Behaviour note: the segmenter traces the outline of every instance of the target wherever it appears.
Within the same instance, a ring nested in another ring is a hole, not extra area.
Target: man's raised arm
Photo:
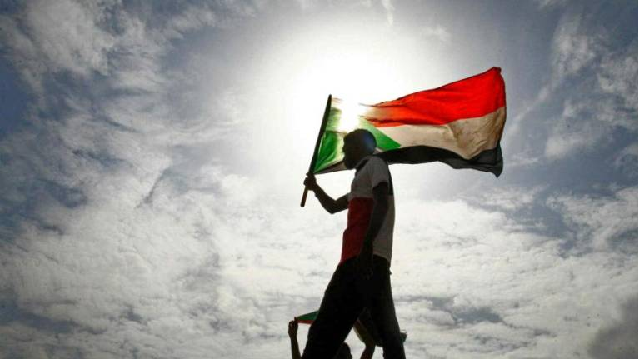
[[[291,349],[292,359],[301,359],[301,356],[297,339],[297,332],[298,324],[295,320],[288,322],[288,334],[290,338],[291,342]]]
[[[314,175],[308,175],[304,181],[304,185],[311,191],[315,193],[315,195],[324,209],[328,212],[332,214],[347,209],[348,203],[347,196],[340,197],[336,200],[332,198],[317,184],[316,179]]]

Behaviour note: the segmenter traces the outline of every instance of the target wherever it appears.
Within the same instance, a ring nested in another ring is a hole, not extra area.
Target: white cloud
[[[401,324],[409,333],[409,348],[414,355],[425,348],[430,356],[466,358],[505,356],[568,357],[585,355],[587,344],[595,329],[610,319],[614,312],[601,304],[610,301],[615,305],[632,294],[632,289],[621,290],[612,283],[630,283],[638,281],[638,267],[625,261],[609,264],[609,256],[595,253],[578,257],[561,257],[559,248],[560,238],[549,238],[526,232],[525,227],[506,216],[504,212],[490,212],[473,207],[461,202],[415,202],[399,206],[393,268],[394,291]],[[616,276],[619,270],[624,274]]]
[[[479,194],[474,198],[471,199],[478,204],[497,207],[500,210],[508,212],[525,208],[533,204],[538,198],[540,193],[544,188],[539,186],[535,187],[507,187],[503,185],[487,192]]]
[[[601,63],[601,67],[597,77],[598,83],[603,93],[612,95],[621,101],[605,101],[603,104],[607,120],[618,124],[618,125],[634,131],[638,131],[638,85],[633,81],[638,75],[638,43],[634,41],[622,51],[607,54]]]
[[[582,242],[585,248],[589,247],[596,250],[611,251],[615,250],[624,251],[630,254],[637,253],[636,239],[638,228],[635,222],[635,218],[638,214],[638,188],[633,187],[616,190],[613,197],[577,196],[564,195],[553,197],[548,200],[549,205],[560,211],[566,223],[573,228],[576,239]]]
[[[2,38],[13,51],[19,68],[25,74],[24,78],[37,90],[42,90],[42,74],[49,72],[68,71],[79,76],[90,76],[93,71],[106,75],[108,71],[108,53],[115,45],[114,37],[100,26],[110,19],[106,19],[107,10],[115,5],[115,2],[87,3],[83,5],[71,0],[55,1],[36,1],[27,3],[26,8],[17,19],[1,16],[0,23],[6,32]],[[21,21],[21,26],[17,26],[16,20]]]
[[[563,118],[559,119],[557,124],[548,137],[545,148],[545,155],[547,158],[554,159],[562,158],[575,153],[581,153],[595,150],[596,146],[603,139],[608,138],[611,129],[599,125],[580,118]]]
[[[635,340],[635,333],[638,332],[638,298],[632,298],[631,300],[623,304],[620,317],[615,320],[611,325],[599,330],[591,344],[589,352],[593,358],[618,359],[626,359],[633,358],[638,356],[638,345]]]
[[[583,24],[580,15],[566,15],[561,20],[554,35],[553,42],[553,49],[552,58],[554,78],[552,81],[561,81],[564,77],[577,74],[582,69],[590,64],[602,51],[601,36],[594,33],[588,33],[587,24]]]
[[[567,4],[570,0],[533,0],[542,8],[550,8],[560,6]]]
[[[439,24],[435,25],[437,26],[423,27],[420,31],[423,37],[429,38],[433,38],[444,43],[450,42],[451,36],[450,32],[444,27]]]
[[[384,8],[386,12],[386,15],[387,21],[389,25],[393,25],[393,16],[394,8],[393,1],[391,0],[381,0],[381,3]]]
[[[549,129],[543,155],[550,159],[560,159],[582,153],[596,151],[601,145],[612,139],[612,133],[619,128],[632,131],[636,131],[638,109],[635,105],[638,98],[636,87],[631,80],[638,70],[634,59],[637,52],[635,43],[622,47],[615,46],[614,38],[624,36],[618,28],[610,31],[601,28],[596,15],[588,11],[588,7],[562,7],[564,1],[538,1],[541,7],[559,8],[563,12],[553,34],[550,59],[551,75],[546,81],[535,98],[515,115],[508,133],[518,133],[524,120],[533,120],[530,115],[559,102],[563,103],[563,114],[557,118],[553,116],[547,121]]]
[[[598,79],[603,91],[621,95],[626,102],[626,106],[635,106],[638,99],[638,92],[636,84],[632,81],[638,74],[638,60],[632,56],[632,51],[628,51],[627,56],[618,58],[606,58],[602,65],[602,71]]]
[[[512,156],[508,160],[506,167],[508,171],[511,169],[521,168],[533,166],[541,163],[542,156],[537,156],[532,154],[528,151],[522,151],[518,152],[514,152]],[[507,149],[504,150],[507,151]]]
[[[34,126],[0,140],[0,159],[11,158],[0,167],[1,200],[9,208],[22,208],[29,203],[38,204],[18,214],[17,227],[0,244],[0,302],[10,303],[19,317],[0,323],[0,350],[23,357],[66,358],[74,356],[114,358],[213,357],[277,358],[289,353],[284,326],[292,316],[315,309],[338,260],[345,215],[330,216],[322,212],[313,198],[303,211],[289,198],[301,188],[291,188],[291,165],[282,163],[277,176],[263,176],[259,170],[237,173],[231,170],[236,161],[248,161],[235,153],[245,147],[262,160],[264,149],[255,150],[249,142],[267,133],[245,131],[246,122],[263,120],[270,109],[248,109],[242,85],[224,87],[224,92],[204,93],[211,101],[188,113],[198,97],[177,104],[176,94],[190,89],[197,97],[197,82],[217,80],[202,75],[206,58],[200,53],[185,66],[168,69],[164,60],[175,51],[174,43],[200,28],[227,24],[228,19],[206,6],[188,6],[163,21],[130,13],[116,2],[97,6],[66,2],[49,15],[29,6],[19,19],[2,18],[11,60],[28,59],[18,68],[24,78],[62,73],[75,75],[89,90],[65,87],[69,92],[46,95],[69,110],[54,121],[43,116],[33,117]],[[567,357],[586,354],[587,344],[601,326],[613,322],[616,304],[631,296],[638,270],[629,256],[611,251],[609,245],[628,230],[636,207],[634,190],[619,191],[615,199],[559,196],[550,201],[584,237],[602,245],[580,256],[567,256],[559,249],[563,239],[538,235],[510,213],[535,203],[540,190],[512,187],[482,201],[497,208],[490,211],[463,201],[422,201],[405,197],[399,202],[392,281],[401,325],[410,333],[406,347],[410,355],[468,358],[519,357]],[[46,23],[57,19],[65,5],[79,20],[52,30],[61,40],[43,33]],[[104,24],[107,8],[114,13],[119,27],[117,33]],[[565,118],[576,117],[583,109],[574,101],[565,109]],[[341,180],[347,185],[348,173],[322,179],[329,187]],[[228,133],[239,146],[228,148],[215,142]],[[252,6],[237,5],[236,16],[252,16]],[[392,22],[392,3],[384,1],[388,22]],[[432,36],[449,36],[443,28],[435,27]],[[44,99],[41,82],[30,84]],[[276,157],[290,159],[283,145]],[[107,80],[93,81],[106,72]],[[611,222],[595,222],[596,215]]]
[[[214,239],[223,235],[226,226],[233,235],[232,219],[223,214],[230,208],[220,208],[220,203],[253,203],[254,184],[237,175],[228,175],[209,166],[182,168],[195,189],[181,183],[182,173],[170,169],[176,166],[174,148],[206,139],[211,142],[214,124],[208,117],[174,121],[178,115],[166,100],[174,78],[163,70],[162,61],[172,48],[169,40],[181,37],[185,32],[216,24],[217,17],[208,7],[190,7],[156,28],[125,9],[118,3],[84,4],[68,2],[28,5],[18,19],[2,17],[2,25],[6,26],[12,56],[24,78],[33,78],[31,90],[44,101],[34,105],[44,112],[52,107],[45,103],[66,104],[69,111],[56,121],[43,117],[33,117],[34,125],[0,141],[0,151],[14,160],[2,169],[2,199],[19,207],[38,201],[27,217],[19,219],[19,226],[2,244],[1,300],[14,303],[16,310],[33,319],[29,325],[18,320],[1,323],[2,351],[30,357],[67,357],[79,353],[86,357],[162,357],[170,351],[181,357],[197,358],[235,350],[263,324],[255,303],[231,282],[220,285],[220,252]],[[42,79],[54,82],[57,73],[69,73],[97,88],[126,92],[126,96],[100,94],[99,104],[92,103],[87,93],[74,93],[71,84],[58,83],[69,92],[46,93]],[[119,32],[104,31],[107,14],[116,14]],[[42,323],[65,328],[52,338]],[[92,84],[96,72],[108,78]],[[26,337],[30,346],[20,345]]]
[[[601,55],[610,50],[605,47],[605,36],[592,29],[593,25],[581,13],[567,9],[561,17],[552,36],[550,61],[551,67],[551,76],[545,82],[534,99],[514,116],[511,132],[518,133],[523,120],[529,118],[530,113],[551,101],[566,98],[563,117],[554,124],[550,123],[550,129],[545,148],[545,156],[556,159],[565,157],[584,147],[590,147],[596,142],[607,135],[608,131],[599,132],[598,127],[579,117],[577,124],[568,124],[568,117],[574,119],[567,107],[575,105],[576,100],[570,100],[569,96],[579,95],[578,101],[591,102],[590,97],[583,101],[584,96],[594,97],[596,89],[584,81],[590,75],[582,73],[587,69],[596,68],[599,64]],[[553,7],[562,2],[539,1],[540,7]],[[567,89],[563,88],[566,81],[572,81]]]
[[[610,140],[613,130],[620,128],[634,132],[638,129],[637,125],[638,108],[635,104],[638,99],[638,91],[631,80],[638,72],[638,65],[633,59],[638,52],[635,45],[624,48],[615,48],[610,45],[609,34],[597,30],[597,24],[593,24],[591,19],[585,20],[584,15],[569,14],[562,17],[553,38],[552,65],[552,76],[546,88],[558,99],[564,99],[562,116],[554,122],[548,136],[544,154],[551,159],[559,159],[575,154],[596,149],[600,144]],[[539,106],[542,101],[535,101],[533,106]]]

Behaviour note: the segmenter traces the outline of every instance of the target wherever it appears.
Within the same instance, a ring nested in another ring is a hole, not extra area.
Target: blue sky
[[[338,259],[345,216],[325,214],[313,197],[304,209],[297,206],[325,100],[329,93],[371,103],[442,85],[499,66],[507,85],[508,116],[503,139],[504,172],[500,177],[433,164],[392,166],[397,209],[392,274],[395,302],[401,327],[409,333],[405,351],[412,358],[628,358],[637,356],[638,304],[638,91],[638,4],[633,1],[598,2],[557,0],[504,2],[367,1],[192,1],[152,2],[108,0],[92,2],[61,1],[1,1],[0,7],[0,358],[279,358],[290,355],[286,326],[291,317],[316,309]],[[323,174],[318,180],[334,197],[346,193],[352,173]],[[347,339],[357,354],[362,347],[353,334]],[[299,337],[303,347],[307,328],[301,327]]]

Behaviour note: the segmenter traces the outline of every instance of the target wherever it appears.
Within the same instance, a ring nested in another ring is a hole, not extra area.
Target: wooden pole
[[[320,145],[322,136],[325,130],[331,106],[332,99],[332,95],[329,95],[327,101],[326,107],[324,111],[321,126],[318,134],[311,161],[307,174],[308,175],[312,174],[313,169],[316,163],[318,149]],[[305,186],[301,201],[301,207],[304,207],[307,199],[308,190]]]

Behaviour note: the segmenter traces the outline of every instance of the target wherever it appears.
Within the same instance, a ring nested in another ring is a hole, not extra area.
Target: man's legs
[[[386,359],[405,359],[405,353],[392,297],[389,266],[387,260],[381,257],[373,256],[373,275],[370,281],[370,289],[369,299],[367,303],[372,319],[381,339],[383,346],[383,357]]]
[[[356,291],[354,266],[353,260],[348,260],[340,265],[333,275],[324,294],[317,317],[309,329],[306,346],[303,353],[302,358],[307,359],[329,359],[333,358],[341,344],[346,338],[362,308],[361,298]]]

